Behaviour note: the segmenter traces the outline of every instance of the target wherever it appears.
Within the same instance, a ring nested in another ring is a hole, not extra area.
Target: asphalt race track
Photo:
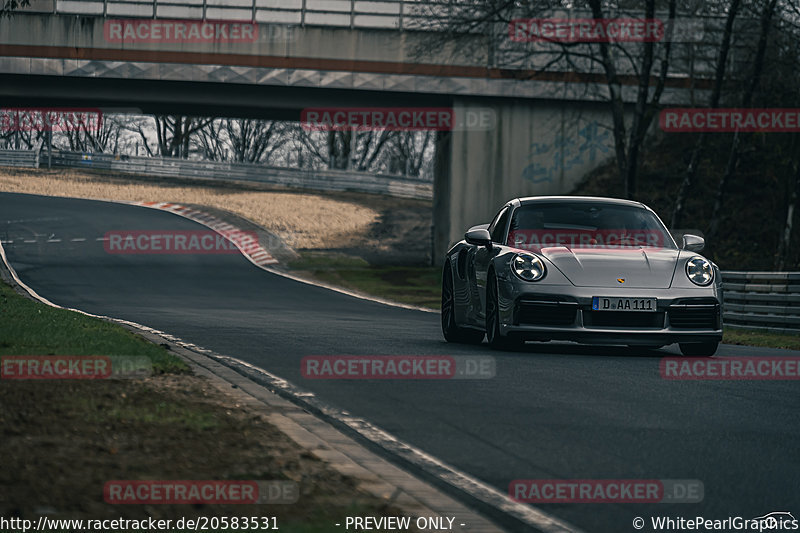
[[[265,369],[315,393],[320,399],[363,417],[405,441],[506,492],[513,479],[701,479],[705,488],[705,501],[693,504],[548,504],[539,508],[587,531],[633,532],[632,520],[639,515],[649,521],[650,516],[725,518],[729,516],[756,517],[775,511],[800,512],[797,490],[800,485],[800,381],[667,381],[659,376],[659,358],[678,353],[676,346],[651,353],[618,347],[599,348],[558,344],[529,345],[525,353],[499,353],[484,347],[447,345],[441,336],[438,315],[386,306],[297,282],[260,270],[240,255],[119,255],[107,253],[99,239],[111,230],[198,230],[204,227],[172,214],[144,208],[93,201],[0,193],[0,236],[9,260],[25,283],[56,304],[138,322]],[[496,357],[496,378],[483,380],[308,380],[300,375],[300,359],[310,355],[490,355]],[[796,352],[722,345],[717,356],[800,355]]]

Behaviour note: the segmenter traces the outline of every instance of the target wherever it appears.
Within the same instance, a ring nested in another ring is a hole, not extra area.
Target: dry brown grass
[[[293,247],[307,249],[335,248],[349,244],[355,236],[365,236],[369,228],[379,217],[379,212],[359,204],[328,198],[322,195],[302,192],[251,190],[241,187],[190,185],[155,179],[153,185],[129,178],[73,170],[17,169],[0,167],[0,191],[54,196],[129,201],[160,201],[211,206],[238,214],[276,234]]]

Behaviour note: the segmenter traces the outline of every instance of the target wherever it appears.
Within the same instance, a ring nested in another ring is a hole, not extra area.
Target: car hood
[[[669,288],[680,250],[674,249],[635,247],[627,247],[615,249],[585,248],[572,248],[564,246],[542,248],[539,253],[545,257],[569,279],[575,286],[598,287]]]

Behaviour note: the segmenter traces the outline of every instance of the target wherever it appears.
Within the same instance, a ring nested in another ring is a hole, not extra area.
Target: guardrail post
[[[400,10],[399,13],[399,30],[402,31],[404,26],[404,12],[405,0],[400,0],[399,3]]]

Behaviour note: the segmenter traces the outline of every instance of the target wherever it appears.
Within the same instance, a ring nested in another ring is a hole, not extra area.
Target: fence
[[[52,167],[84,168],[160,177],[169,177],[183,179],[225,181],[242,181],[271,184],[294,188],[328,191],[350,191],[386,195],[400,198],[433,199],[433,186],[431,180],[401,176],[330,170],[304,170],[270,167],[257,164],[186,160],[174,158],[157,158],[138,156],[118,156],[110,154],[87,154],[76,152],[52,151]],[[38,151],[0,151],[0,166],[21,166],[38,167]],[[24,161],[31,164],[14,164],[19,161]],[[30,162],[36,157],[36,165]]]
[[[39,168],[39,150],[0,150],[0,165],[5,166],[12,167]]]
[[[726,326],[738,328],[759,329],[779,333],[800,334],[800,272],[730,272],[722,272],[724,294],[723,317]]]

